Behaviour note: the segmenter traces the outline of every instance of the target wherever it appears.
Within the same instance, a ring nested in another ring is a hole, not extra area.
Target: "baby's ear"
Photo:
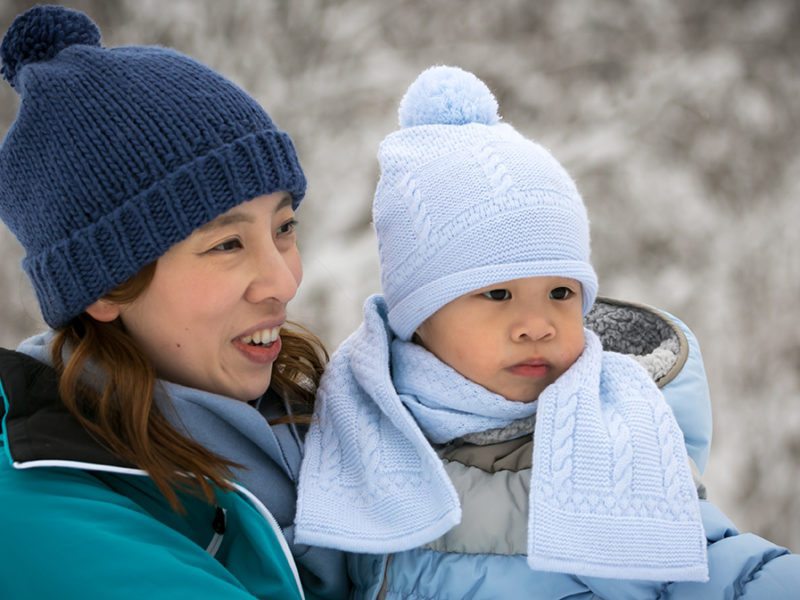
[[[104,299],[99,299],[88,307],[87,307],[85,312],[97,321],[104,322],[110,322],[115,320],[120,314],[121,310],[121,306]]]
[[[412,334],[410,341],[415,344],[427,349],[426,345],[423,340],[422,336],[420,333],[423,328],[425,324],[424,322],[423,324],[419,326],[417,330]]]

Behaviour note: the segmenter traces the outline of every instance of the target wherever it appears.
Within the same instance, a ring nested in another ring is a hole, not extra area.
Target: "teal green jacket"
[[[56,377],[52,369],[22,354],[0,349],[0,415],[3,429],[0,438],[0,598],[41,599],[172,599],[303,598],[296,568],[278,524],[266,508],[243,487],[233,491],[216,490],[216,502],[211,504],[191,495],[180,496],[187,513],[181,515],[172,510],[146,473],[129,466],[100,446],[78,425],[58,401]]]

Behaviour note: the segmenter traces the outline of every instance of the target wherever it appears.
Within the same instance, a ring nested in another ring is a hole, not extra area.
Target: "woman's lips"
[[[252,362],[261,365],[273,363],[276,359],[281,349],[281,339],[279,336],[276,340],[268,345],[255,345],[246,343],[238,339],[233,340],[233,345],[248,359]]]
[[[551,369],[551,365],[543,361],[531,361],[533,362],[520,363],[509,368],[509,370],[512,374],[524,377],[535,378],[542,378],[547,376]]]

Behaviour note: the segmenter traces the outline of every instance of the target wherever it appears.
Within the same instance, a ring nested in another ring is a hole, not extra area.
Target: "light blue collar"
[[[274,514],[280,523],[290,523],[293,518],[294,500],[300,449],[298,444],[279,443],[274,430],[259,411],[248,403],[186,386],[159,380],[156,391],[156,400],[163,414],[177,430],[192,438],[209,450],[243,466],[234,470],[235,478],[257,496]],[[16,350],[52,366],[50,350],[54,332],[48,331],[24,340]]]

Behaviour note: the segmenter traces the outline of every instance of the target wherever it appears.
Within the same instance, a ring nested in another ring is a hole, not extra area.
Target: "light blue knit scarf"
[[[394,344],[381,295],[367,300],[363,325],[334,354],[319,391],[315,418],[306,439],[306,453],[301,470],[295,532],[298,542],[358,552],[385,553],[411,549],[434,540],[461,521],[459,498],[429,440],[441,441],[511,422],[537,411],[528,525],[528,562],[532,569],[611,578],[703,581],[707,579],[706,543],[683,437],[669,407],[647,373],[629,357],[603,351],[597,337],[587,329],[585,350],[575,364],[539,396],[538,407],[504,401],[465,379],[425,352]]]
[[[391,357],[392,379],[399,398],[411,413],[427,438],[434,443],[445,443],[468,434],[507,427],[515,420],[531,417],[536,411],[537,402],[528,403],[512,402],[467,379],[419,345],[396,338],[391,342]]]

